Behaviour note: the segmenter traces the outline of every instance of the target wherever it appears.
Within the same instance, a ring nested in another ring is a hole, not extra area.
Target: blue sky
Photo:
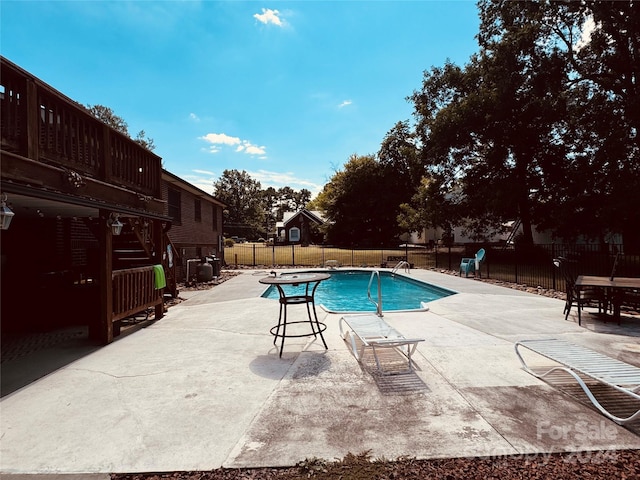
[[[421,86],[423,72],[450,60],[463,66],[478,49],[475,38],[479,23],[475,1],[223,1],[104,1],[86,0],[66,1],[2,0],[0,7],[0,52],[7,58],[82,105],[98,104],[110,107],[127,122],[132,136],[143,130],[153,141],[166,169],[212,194],[213,184],[225,169],[245,170],[265,188],[286,186],[318,192],[352,155],[376,154],[384,137],[397,121],[412,120],[412,105],[405,99]]]

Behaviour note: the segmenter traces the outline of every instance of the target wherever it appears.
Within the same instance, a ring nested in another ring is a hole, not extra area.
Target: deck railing
[[[0,124],[2,149],[30,159],[62,167],[107,183],[121,186],[151,197],[161,198],[161,158],[143,147],[130,138],[98,120],[85,108],[5,59],[1,57],[0,88]]]
[[[112,291],[113,299],[113,309],[112,322],[117,321],[162,303],[163,299],[161,295],[162,291],[155,289],[153,266],[148,267],[142,267],[120,270],[116,270],[112,272],[112,279],[113,287]]]

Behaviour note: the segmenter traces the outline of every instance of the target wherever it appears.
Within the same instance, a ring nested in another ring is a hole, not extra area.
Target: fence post
[[[552,266],[551,264],[552,272],[552,286],[553,290],[557,290],[556,286],[556,269],[554,263],[553,265],[553,261],[556,257],[555,252],[555,243],[551,243],[551,250]]]
[[[487,264],[486,265],[486,278],[489,279],[490,277],[489,264],[489,260],[491,257],[491,255],[489,254],[490,255],[485,255],[485,259],[483,263]],[[492,253],[490,251],[489,249],[489,253]]]
[[[275,259],[275,238],[272,247],[272,266],[274,266],[274,268],[276,264]]]
[[[292,244],[292,266],[295,266],[295,244]]]
[[[256,245],[255,243],[252,245],[253,249],[253,265],[255,268],[256,264]]]

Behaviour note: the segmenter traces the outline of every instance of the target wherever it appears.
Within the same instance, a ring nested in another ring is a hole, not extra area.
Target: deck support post
[[[100,210],[99,219],[99,235],[102,240],[99,244],[99,284],[100,298],[99,321],[94,332],[90,332],[91,336],[103,344],[111,343],[113,340],[113,294],[112,290],[113,286],[112,273],[112,235],[111,228],[106,224],[111,212],[105,210]]]

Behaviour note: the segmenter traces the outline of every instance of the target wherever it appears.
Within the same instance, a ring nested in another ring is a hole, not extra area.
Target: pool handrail
[[[405,271],[405,273],[409,273],[411,267],[408,261],[400,260],[392,270],[391,274],[394,275],[400,268],[404,267]]]
[[[376,306],[376,313],[379,317],[383,317],[382,310],[382,302],[381,281],[380,274],[378,270],[373,270],[369,282],[367,292],[368,300]],[[378,301],[377,303],[372,299],[371,294],[371,287],[373,280],[377,275],[377,296]]]

